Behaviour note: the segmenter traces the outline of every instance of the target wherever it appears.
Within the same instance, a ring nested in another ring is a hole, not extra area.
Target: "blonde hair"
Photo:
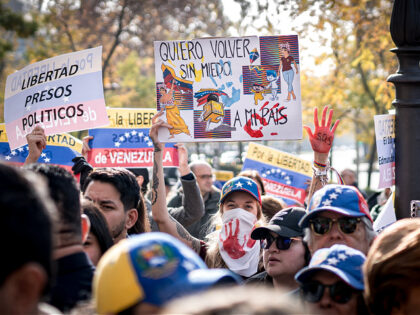
[[[218,241],[219,241],[219,235],[223,224],[222,220],[223,210],[223,203],[219,205],[219,210],[213,217],[211,221],[210,229],[215,230],[206,236],[208,249],[207,250],[205,262],[209,268],[224,268],[229,269],[223,260],[223,259],[220,253]],[[257,201],[257,219],[261,224],[266,223],[262,212],[262,208],[259,202]]]
[[[414,219],[403,219],[398,221],[383,231],[375,240],[369,252],[365,263],[363,269],[365,288],[365,299],[369,309],[372,314],[391,314],[393,309],[399,309],[403,308],[407,301],[411,289],[416,288],[420,280],[420,218]]]

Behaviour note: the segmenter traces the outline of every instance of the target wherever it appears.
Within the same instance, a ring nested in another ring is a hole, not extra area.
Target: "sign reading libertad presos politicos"
[[[88,129],[109,124],[103,93],[102,76],[102,46],[90,49],[66,54],[51,58],[29,65],[7,77],[5,93],[4,114],[9,143],[12,150],[26,144],[26,135],[31,132],[36,125],[41,125],[45,130],[46,135],[65,132]]]

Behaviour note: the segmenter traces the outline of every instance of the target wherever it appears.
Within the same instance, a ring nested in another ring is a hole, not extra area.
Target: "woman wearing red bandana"
[[[163,144],[159,142],[157,135],[158,127],[168,127],[166,123],[158,117],[162,115],[158,113],[152,120],[152,126],[149,134],[154,144],[154,159],[152,193],[152,210],[153,218],[159,227],[160,231],[168,233],[179,239],[192,248],[204,259],[210,268],[227,268],[244,277],[250,277],[258,271],[260,255],[260,243],[252,240],[250,236],[252,231],[263,219],[261,203],[261,196],[257,185],[252,179],[244,177],[235,177],[224,185],[221,196],[219,209],[212,227],[216,227],[215,231],[209,234],[207,244],[193,237],[177,222],[168,215],[164,187],[164,180],[162,162]]]

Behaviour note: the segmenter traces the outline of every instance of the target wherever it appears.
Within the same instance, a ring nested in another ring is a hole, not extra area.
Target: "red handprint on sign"
[[[223,245],[223,247],[228,255],[233,259],[238,259],[242,257],[246,254],[244,247],[246,244],[246,247],[251,248],[253,247],[256,241],[250,238],[249,235],[244,235],[244,241],[242,245],[238,242],[240,241],[238,237],[240,230],[239,218],[235,220],[236,226],[235,232],[233,226],[233,219],[225,225],[226,238],[224,241],[220,232],[219,238]]]

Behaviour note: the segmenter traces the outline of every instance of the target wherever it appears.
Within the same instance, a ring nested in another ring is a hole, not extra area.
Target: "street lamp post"
[[[390,30],[392,38],[397,47],[391,50],[397,55],[399,62],[399,68],[396,73],[389,76],[388,81],[395,85],[396,95],[395,99],[392,104],[396,107],[395,144],[396,188],[395,203],[395,207],[397,219],[410,217],[410,200],[420,200],[420,17],[420,4],[419,0],[395,0],[391,20]]]

